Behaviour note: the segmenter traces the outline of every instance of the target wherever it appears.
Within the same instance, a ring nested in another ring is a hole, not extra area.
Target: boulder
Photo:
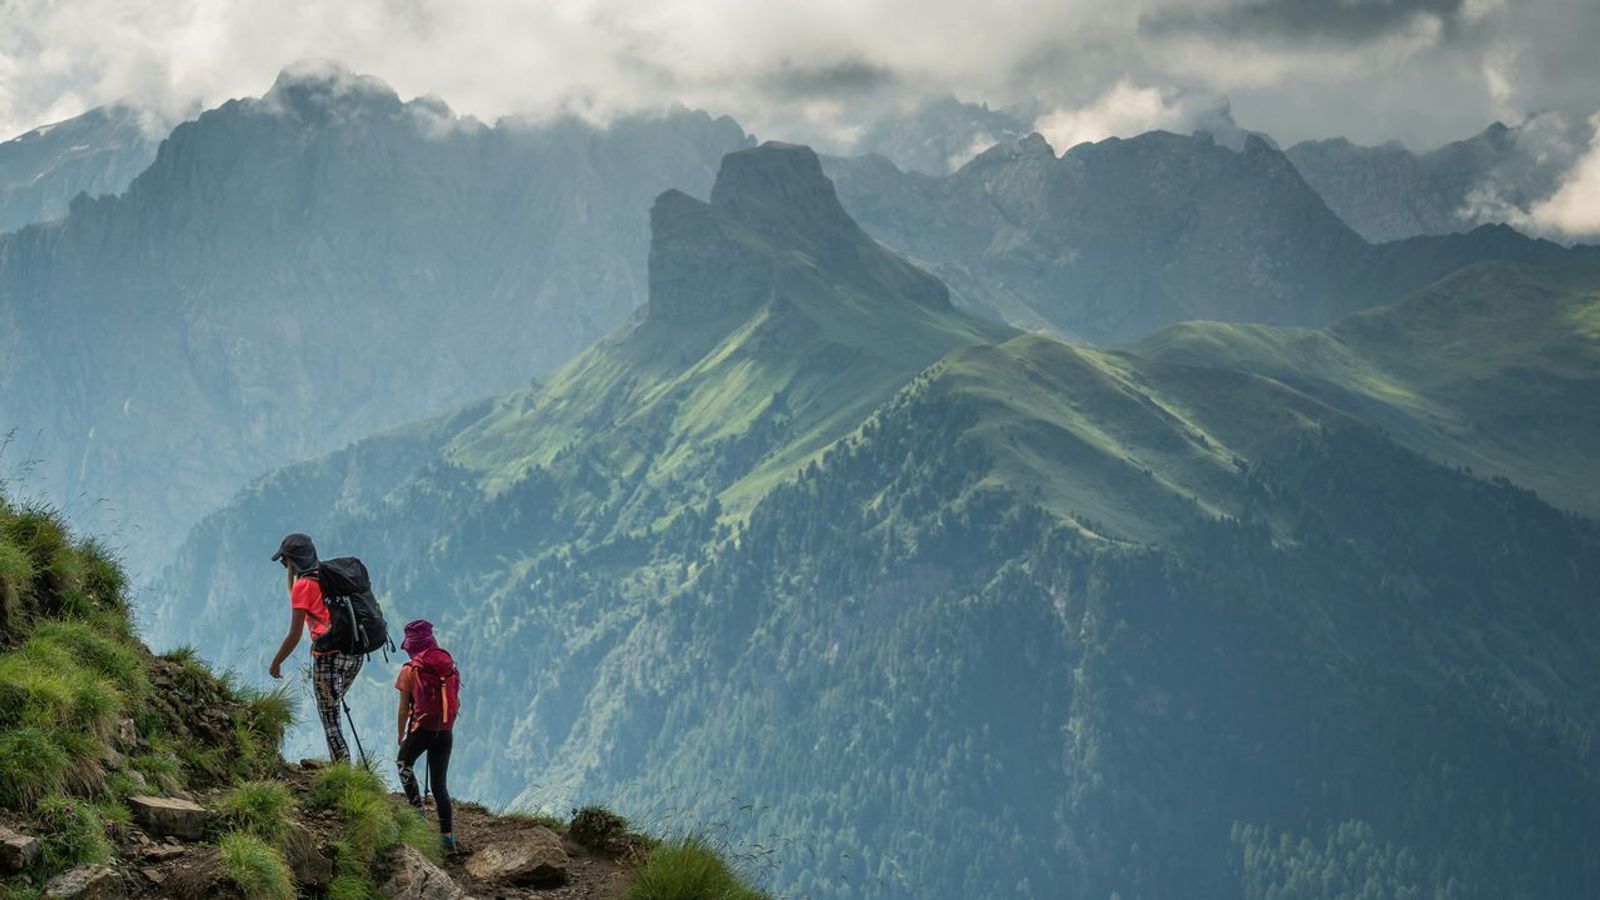
[[[135,724],[133,718],[124,718],[117,723],[116,738],[118,744],[125,748],[136,747],[139,741]]]
[[[478,849],[465,863],[466,871],[475,879],[521,885],[547,886],[564,884],[568,876],[569,858],[557,834],[543,827],[534,827],[498,838]]]
[[[402,845],[388,852],[385,860],[390,876],[379,888],[380,895],[388,900],[471,900],[465,892],[441,869],[412,847]]]
[[[14,874],[31,866],[37,861],[40,851],[39,841],[33,837],[17,833],[0,826],[0,874]]]
[[[298,885],[304,888],[322,889],[326,887],[333,879],[333,862],[321,843],[306,826],[296,821],[288,821],[283,842],[285,859]]]
[[[70,869],[51,879],[46,886],[43,896],[54,900],[119,900],[126,895],[121,879],[111,868],[101,865],[86,865]]]
[[[187,840],[199,840],[203,835],[212,815],[209,811],[190,800],[174,798],[143,796],[128,797],[127,804],[139,826],[152,835],[177,837]]]

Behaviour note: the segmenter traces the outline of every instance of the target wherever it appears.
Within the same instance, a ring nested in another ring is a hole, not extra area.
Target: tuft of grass
[[[543,827],[561,835],[567,831],[568,823],[556,816],[544,812],[528,810],[528,811],[512,810],[501,813],[501,818],[510,821],[524,823],[530,825]]]
[[[178,647],[167,653],[163,654],[161,658],[179,666],[190,664],[196,664],[201,662],[197,649],[192,645],[186,644]]]
[[[43,896],[42,889],[22,884],[16,884],[0,881],[0,900],[38,900]]]
[[[78,799],[52,794],[38,801],[35,810],[35,830],[40,841],[43,869],[51,873],[78,865],[106,862],[110,858],[111,848],[101,814],[94,805]]]
[[[0,806],[15,808],[29,808],[42,797],[63,790],[72,761],[66,751],[40,731],[29,728],[18,728],[0,734]]]
[[[600,806],[587,806],[574,811],[571,822],[566,832],[576,842],[592,849],[613,853],[621,853],[627,849],[629,841],[629,823],[627,819]]]
[[[237,885],[247,900],[292,900],[295,896],[293,877],[281,854],[258,836],[236,830],[224,836],[217,844],[222,868],[228,879]]]
[[[692,836],[662,844],[652,851],[647,860],[639,869],[635,879],[626,896],[628,900],[768,900],[769,895],[747,885],[710,843],[703,838]]]
[[[152,783],[170,791],[176,788],[182,788],[185,781],[182,765],[172,751],[159,748],[155,746],[157,742],[152,740],[152,751],[133,756],[130,760],[131,766]]]
[[[376,900],[379,896],[377,889],[370,881],[364,877],[348,874],[336,875],[327,888],[327,900]]]
[[[3,620],[8,630],[13,627],[13,619],[21,613],[25,601],[30,593],[35,571],[33,561],[25,550],[0,536],[0,609],[4,612]]]
[[[313,781],[312,801],[316,806],[334,811],[345,826],[335,843],[339,857],[339,867],[347,874],[358,874],[368,870],[380,852],[401,843],[407,844],[437,862],[442,858],[442,851],[426,820],[404,804],[389,796],[387,789],[375,773],[362,766],[339,763],[322,770]]]
[[[285,784],[275,781],[242,781],[216,801],[215,807],[229,825],[237,831],[255,836],[276,846],[282,841],[288,821],[296,809],[296,800]]]
[[[235,690],[235,699],[245,706],[236,733],[241,774],[255,774],[267,771],[276,761],[285,733],[296,721],[296,706],[288,685],[268,690],[246,687]]]
[[[248,707],[248,718],[250,726],[274,745],[280,742],[287,729],[297,721],[296,705],[289,686],[281,685],[269,690],[250,687],[239,689],[237,698]]]

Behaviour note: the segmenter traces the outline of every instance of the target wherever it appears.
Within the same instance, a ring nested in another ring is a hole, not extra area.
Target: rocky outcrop
[[[476,851],[467,861],[465,867],[468,874],[481,881],[521,885],[553,886],[567,882],[570,860],[558,836],[544,827],[535,827],[497,839]]]
[[[200,840],[212,819],[212,812],[189,800],[163,797],[135,796],[129,798],[127,802],[136,823],[148,833],[154,836],[179,838],[189,840]]]
[[[103,865],[87,865],[68,870],[51,879],[45,887],[44,896],[56,900],[119,900],[127,895],[121,877],[112,869]]]
[[[412,847],[402,845],[390,852],[386,860],[391,875],[379,887],[380,894],[388,900],[467,900],[468,894],[445,872]]]
[[[40,853],[39,841],[31,836],[21,834],[0,826],[0,874],[11,874],[25,870],[36,862]]]

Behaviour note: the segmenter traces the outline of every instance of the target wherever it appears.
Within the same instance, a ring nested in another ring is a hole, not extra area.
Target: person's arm
[[[281,665],[297,647],[303,632],[306,613],[303,609],[293,608],[289,630],[269,668],[269,675],[275,679],[281,678]]]
[[[413,700],[411,691],[407,688],[401,688],[397,722],[398,743],[404,744],[407,731],[407,726],[413,707]]]

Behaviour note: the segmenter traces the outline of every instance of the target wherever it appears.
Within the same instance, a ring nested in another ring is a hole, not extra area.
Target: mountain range
[[[1580,133],[1550,135],[1549,131],[1578,131],[1548,116],[1516,127],[1497,122],[1476,135],[1418,154],[1395,142],[1374,146],[1360,146],[1342,138],[1300,142],[1284,151],[1296,168],[1341,219],[1370,241],[1389,241],[1422,235],[1438,235],[1467,231],[1482,224],[1504,221],[1509,210],[1526,210],[1555,192],[1575,157],[1571,149],[1552,153],[1553,147],[1584,143]]]
[[[1149,134],[1078,145],[1059,157],[1039,134],[993,147],[942,179],[901,171],[880,156],[828,160],[845,207],[873,234],[947,281],[959,304],[1029,330],[1041,329],[1095,344],[1135,340],[1163,326],[1192,319],[1317,326],[1348,313],[1397,299],[1471,262],[1494,260],[1545,262],[1596,252],[1529,239],[1502,226],[1373,245],[1351,230],[1303,179],[1289,158],[1256,135],[1246,135],[1242,152],[1218,144],[1210,135]]]
[[[122,543],[135,578],[154,574],[186,529],[252,478],[283,464],[336,449],[358,437],[514,388],[555,367],[619,323],[644,300],[648,201],[668,186],[703,194],[723,153],[750,143],[733,121],[690,112],[617,121],[605,129],[572,119],[483,125],[427,98],[403,102],[384,83],[334,67],[287,70],[263,97],[232,101],[176,128],[124,195],[77,199],[67,217],[0,237],[0,422],[19,431],[18,451],[35,460],[49,499],[67,508],[82,526]]]
[[[264,558],[286,530],[310,530],[328,555],[360,553],[376,573],[391,619],[432,618],[468,674],[455,755],[463,789],[494,802],[557,809],[598,796],[687,828],[723,828],[776,856],[779,889],[838,897],[1477,898],[1587,896],[1600,880],[1586,837],[1600,829],[1592,660],[1600,649],[1600,525],[1564,510],[1592,503],[1584,488],[1551,477],[1538,496],[1510,480],[1584,450],[1588,420],[1559,411],[1594,375],[1594,359],[1572,329],[1593,329],[1594,269],[1562,253],[1555,268],[1498,262],[1469,267],[1423,292],[1316,330],[1182,325],[1125,348],[1096,348],[1002,326],[963,310],[943,284],[858,226],[809,149],[771,143],[725,156],[708,203],[668,190],[652,206],[648,302],[623,326],[538,383],[263,477],[193,531],[157,591],[156,636],[256,672],[283,625],[261,612],[282,581]],[[390,674],[374,664],[352,694],[360,727],[382,734]],[[1504,418],[1517,408],[1552,416],[1502,446]],[[985,163],[1011,173],[1056,162],[1007,150]],[[1281,369],[1302,347],[1315,355],[1305,371]],[[1466,460],[1489,460],[1494,480],[1464,469]]]

